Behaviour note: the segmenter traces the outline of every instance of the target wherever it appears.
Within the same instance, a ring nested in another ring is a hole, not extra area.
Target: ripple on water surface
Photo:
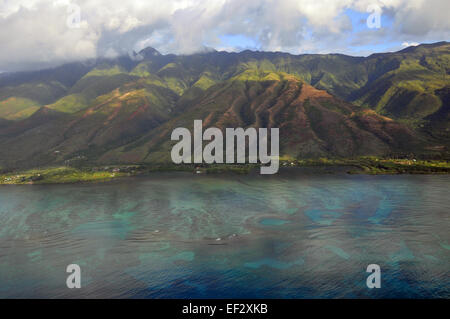
[[[447,194],[450,184],[449,176],[349,176],[345,175],[297,176],[197,176],[181,174],[155,174],[148,178],[138,178],[102,184],[0,187],[0,297],[146,297],[163,298],[186,297],[260,298],[345,297],[353,298],[402,297],[422,298],[435,297],[449,298],[450,276],[449,200]],[[69,292],[65,287],[65,267],[73,263],[80,264],[83,276],[83,289],[78,292]],[[365,286],[366,266],[373,263],[380,264],[382,271],[383,289],[370,290]]]

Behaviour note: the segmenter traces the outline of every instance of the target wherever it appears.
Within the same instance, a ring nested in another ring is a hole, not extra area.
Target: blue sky
[[[343,35],[342,39],[345,46],[345,50],[341,50],[341,48],[337,46],[321,52],[322,53],[343,53],[351,55],[362,55],[366,56],[373,53],[395,51],[399,50],[409,45],[415,45],[421,43],[412,40],[406,41],[389,36],[390,33],[394,33],[395,26],[393,17],[390,13],[381,14],[380,19],[381,29],[374,28],[370,29],[367,25],[367,20],[370,14],[366,12],[360,12],[350,9],[346,9],[339,15],[347,17],[351,24],[351,30],[346,31]],[[227,50],[238,51],[247,50],[263,50],[263,47],[257,37],[252,37],[241,34],[224,34],[219,36],[220,40],[220,46]],[[369,41],[369,43],[358,42],[361,34],[380,33],[386,34],[374,41]],[[426,41],[428,43],[436,42],[446,40],[439,38],[433,38]],[[318,53],[315,49],[309,53]],[[204,46],[210,46],[207,42]],[[418,37],[417,41],[420,41],[420,37]]]

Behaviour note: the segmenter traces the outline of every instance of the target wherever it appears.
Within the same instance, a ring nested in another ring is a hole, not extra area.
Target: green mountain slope
[[[420,126],[428,123],[434,117],[427,118],[445,106],[441,97],[437,92],[450,84],[450,78],[448,74],[450,70],[450,47],[447,43],[440,45],[427,45],[409,48],[393,54],[374,55],[367,60],[366,64],[373,77],[361,88],[352,93],[350,100],[362,105],[366,105],[381,113],[404,121],[412,126]]]
[[[363,109],[333,97],[325,91],[318,90],[292,76],[272,73],[263,78],[279,76],[280,80],[263,80],[259,81],[235,79],[213,86],[197,98],[195,103],[166,123],[137,140],[122,147],[106,153],[99,158],[99,162],[127,162],[131,160],[137,162],[170,162],[170,150],[174,143],[170,141],[170,134],[175,127],[186,127],[192,130],[194,119],[202,119],[205,127],[217,127],[223,130],[228,127],[256,127],[280,127],[280,151],[283,156],[294,158],[315,158],[324,156],[353,157],[364,155],[386,155],[420,148],[424,141],[421,137],[403,125],[395,122],[368,109]]]
[[[0,74],[0,147],[8,152],[0,153],[0,166],[30,166],[79,161],[98,163],[167,161],[170,154],[170,132],[176,126],[191,127],[194,119],[203,119],[205,125],[221,127],[280,127],[282,155],[293,157],[351,157],[363,155],[381,155],[406,154],[447,156],[449,144],[450,43],[442,42],[414,47],[397,52],[372,55],[366,58],[336,54],[318,55],[294,55],[278,52],[260,52],[244,51],[240,53],[212,52],[183,56],[163,55],[150,47],[132,56],[70,64],[48,70],[10,74]]]
[[[8,152],[1,155],[4,166],[16,165],[20,166],[35,165],[43,165],[49,163],[63,163],[88,157],[95,157],[110,149],[128,142],[165,122],[169,117],[175,102],[176,96],[172,91],[138,81],[112,91],[95,99],[89,106],[75,113],[67,113],[44,107],[25,120],[7,125],[0,129],[0,143]]]

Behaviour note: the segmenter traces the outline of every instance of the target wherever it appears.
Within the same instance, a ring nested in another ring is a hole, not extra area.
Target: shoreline
[[[67,166],[40,168],[25,170],[18,170],[0,173],[0,185],[27,185],[89,183],[102,183],[125,177],[144,176],[150,176],[156,172],[189,172],[195,175],[200,174],[212,175],[217,174],[224,174],[247,175],[254,174],[261,167],[257,164],[221,164],[201,165],[185,164],[181,165],[165,164],[133,164],[131,165],[116,165],[73,167]],[[303,172],[310,175],[333,174],[384,175],[416,174],[425,175],[445,175],[450,174],[450,161],[427,161],[411,159],[382,159],[370,157],[355,159],[336,159],[300,160],[280,160],[280,171],[294,170]]]

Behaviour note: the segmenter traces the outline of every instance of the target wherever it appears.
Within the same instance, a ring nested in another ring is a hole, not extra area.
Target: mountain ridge
[[[81,156],[88,162],[127,162],[167,160],[168,141],[150,139],[158,131],[171,129],[170,123],[183,116],[192,120],[203,113],[211,116],[206,123],[220,126],[225,122],[232,127],[253,125],[261,127],[275,123],[292,133],[281,136],[282,154],[294,157],[350,157],[366,155],[385,156],[389,154],[445,155],[449,145],[449,100],[450,44],[445,41],[367,57],[354,57],[337,54],[319,55],[292,55],[288,53],[246,51],[235,53],[213,51],[186,56],[164,55],[152,48],[147,48],[132,56],[70,64],[50,70],[0,76],[0,147],[8,150],[7,154],[0,154],[0,166],[32,166],[67,162]],[[215,122],[211,119],[221,113],[231,115],[232,121]],[[287,103],[293,91],[307,96],[301,101]],[[291,114],[288,118],[281,112],[269,119],[278,100],[278,107]],[[346,133],[326,129],[330,124],[340,126]],[[311,123],[309,127],[299,119],[294,125],[290,119],[300,117]],[[311,137],[303,140],[291,132]],[[233,105],[240,113],[233,114]],[[259,119],[254,124],[248,119]],[[216,103],[207,102],[218,99]]]

